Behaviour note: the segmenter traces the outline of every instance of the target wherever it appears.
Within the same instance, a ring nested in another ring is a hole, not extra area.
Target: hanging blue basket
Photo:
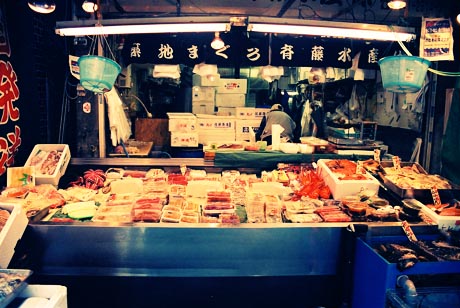
[[[86,89],[98,93],[109,92],[112,88],[116,79],[121,71],[120,65],[111,59],[100,56],[88,55],[80,57],[78,61],[80,72],[80,84]]]
[[[419,91],[423,84],[430,62],[429,60],[414,56],[402,56],[391,56],[382,58],[378,62],[380,67],[383,87],[390,92],[403,93],[411,93]]]

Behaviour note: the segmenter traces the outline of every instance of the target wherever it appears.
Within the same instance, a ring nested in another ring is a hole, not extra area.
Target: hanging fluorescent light
[[[55,2],[53,1],[40,1],[36,0],[38,1],[28,1],[28,4],[29,8],[38,13],[46,14],[51,13],[55,10],[56,6]]]
[[[106,35],[117,34],[134,34],[157,33],[179,33],[202,32],[220,32],[229,30],[230,24],[228,21],[221,18],[207,18],[203,19],[197,18],[190,18],[175,17],[171,18],[144,18],[122,19],[102,20],[98,21],[90,20],[86,20],[63,22],[57,22],[55,33],[64,36]]]
[[[390,9],[398,10],[406,7],[407,4],[406,1],[400,0],[392,0],[387,3],[389,4],[387,4]]]
[[[85,0],[82,5],[82,9],[86,12],[89,13],[93,13],[98,10],[98,5],[94,2],[96,1],[89,0]]]
[[[220,38],[220,36],[219,32],[215,32],[215,36],[212,42],[211,43],[211,47],[216,50],[218,50],[224,47],[225,45],[224,41]]]
[[[384,25],[339,22],[299,20],[295,19],[289,20],[276,18],[250,17],[249,22],[248,30],[255,32],[291,34],[336,37],[373,40],[388,41],[410,41],[415,39],[414,29],[410,28],[396,27],[391,27]]]

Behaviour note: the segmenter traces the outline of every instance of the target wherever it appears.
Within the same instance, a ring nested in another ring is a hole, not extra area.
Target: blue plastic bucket
[[[429,60],[414,56],[393,56],[385,57],[379,60],[378,63],[380,67],[383,87],[390,92],[405,93],[411,93],[419,91],[423,84],[430,62]]]
[[[86,89],[94,92],[99,93],[107,92],[111,90],[114,84],[116,79],[121,71],[121,68],[119,64],[112,60],[104,57],[91,55],[87,55],[79,57],[78,63],[80,71],[80,83],[82,87]]]

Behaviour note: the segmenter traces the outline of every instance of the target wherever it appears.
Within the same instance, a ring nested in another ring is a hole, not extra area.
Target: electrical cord
[[[145,105],[140,98],[133,94],[129,94],[128,97],[132,97],[136,99],[143,107],[146,112],[146,114],[148,118],[152,118],[153,117],[152,113],[149,112]]]

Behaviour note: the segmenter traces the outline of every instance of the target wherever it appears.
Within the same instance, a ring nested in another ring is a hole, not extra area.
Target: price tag
[[[380,162],[380,158],[381,150],[379,149],[374,149],[374,160],[378,162]]]
[[[438,208],[440,205],[441,207],[441,201],[440,197],[439,192],[436,186],[434,186],[431,188],[431,192],[435,207]]]
[[[358,161],[357,164],[356,170],[356,174],[365,174],[366,172],[365,167],[364,169],[363,163],[362,161]]]
[[[399,171],[401,169],[400,158],[399,156],[394,156],[392,157],[393,165],[394,169],[397,171]]]
[[[407,221],[402,221],[402,227],[406,235],[411,242],[416,242],[418,241],[413,231]]]
[[[187,168],[185,164],[181,164],[180,166],[180,170],[182,175],[185,176]]]

